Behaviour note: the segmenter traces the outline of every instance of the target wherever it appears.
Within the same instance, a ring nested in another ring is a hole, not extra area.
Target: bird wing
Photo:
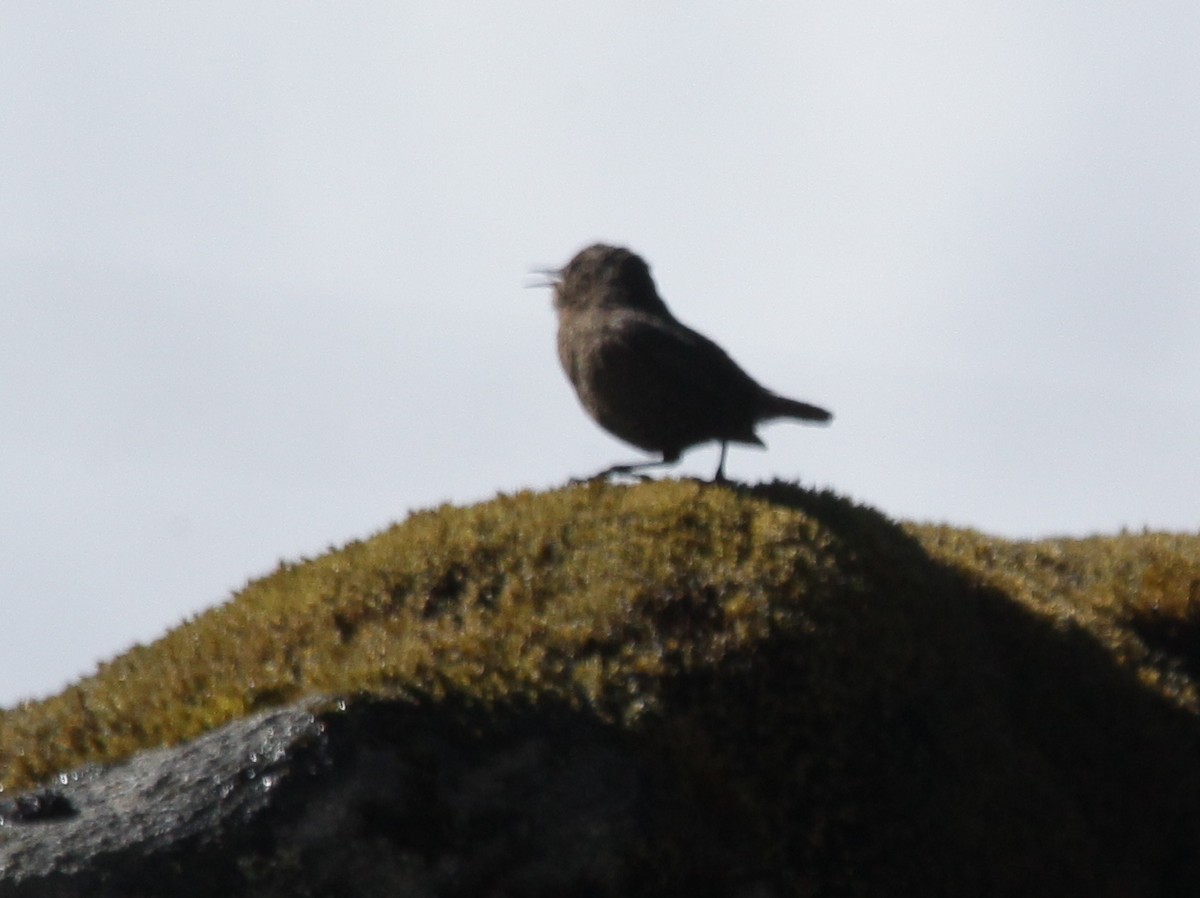
[[[610,318],[593,356],[593,388],[604,395],[608,420],[598,415],[601,424],[633,444],[662,451],[677,451],[708,439],[760,443],[753,430],[762,388],[715,343],[677,322],[635,312]]]

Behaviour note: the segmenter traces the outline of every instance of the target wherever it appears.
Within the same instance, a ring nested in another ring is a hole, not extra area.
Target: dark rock
[[[12,800],[0,802],[0,826],[62,819],[76,814],[77,810],[59,789],[44,788],[23,794]]]
[[[61,776],[54,787],[14,799],[13,807],[45,804],[76,811],[34,825],[7,814],[0,829],[0,897],[131,898],[138,896],[497,896],[662,894],[666,873],[656,852],[668,833],[685,838],[693,851],[682,881],[676,869],[672,886],[691,894],[776,894],[770,886],[749,876],[735,883],[717,835],[664,764],[640,751],[625,733],[579,711],[564,708],[492,709],[362,699],[347,703],[311,701],[237,721],[185,745],[146,752],[117,767],[89,767]]]

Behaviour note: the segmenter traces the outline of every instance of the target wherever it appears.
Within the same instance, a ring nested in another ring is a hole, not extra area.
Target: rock
[[[689,873],[671,884],[690,894],[777,894],[752,876],[732,877],[717,834],[665,765],[640,751],[628,735],[582,712],[561,708],[483,710],[476,707],[360,699],[356,701],[311,700],[237,721],[183,745],[146,752],[119,766],[85,768],[60,776],[53,785],[6,802],[0,831],[0,897],[127,898],[134,896],[499,896],[660,894],[662,867],[655,848],[684,837],[692,850]]]

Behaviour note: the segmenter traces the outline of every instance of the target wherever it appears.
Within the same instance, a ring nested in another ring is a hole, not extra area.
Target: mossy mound
[[[832,495],[776,484],[744,490],[670,481],[624,487],[595,484],[422,513],[372,539],[281,569],[154,643],[123,655],[59,696],[0,715],[0,766],[9,785],[25,784],[86,760],[114,760],[147,746],[180,741],[251,710],[310,694],[370,693],[498,706],[554,704],[621,729],[676,767],[721,820],[731,862],[754,866],[784,894],[1005,894],[1174,895],[1200,892],[1200,778],[1196,679],[1200,641],[1200,537],[1145,536],[1014,544],[948,528],[904,527]],[[663,846],[660,868],[668,883],[673,850]]]

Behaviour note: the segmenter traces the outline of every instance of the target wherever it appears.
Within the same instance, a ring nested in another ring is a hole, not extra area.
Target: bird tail
[[[767,419],[783,417],[789,417],[809,421],[824,423],[832,419],[832,413],[815,405],[791,399],[772,393],[768,393],[764,405],[762,418]]]

